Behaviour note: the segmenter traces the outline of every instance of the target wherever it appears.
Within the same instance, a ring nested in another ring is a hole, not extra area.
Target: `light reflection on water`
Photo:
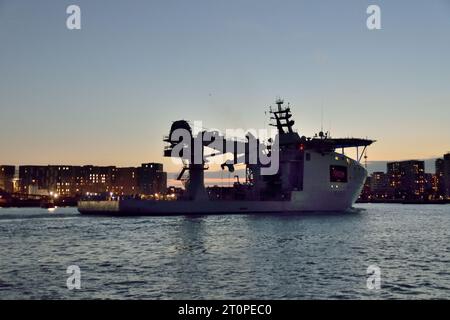
[[[370,204],[357,206],[366,209],[356,213],[341,215],[237,215],[117,218],[80,216],[73,208],[35,209],[0,209],[0,299],[19,298],[97,298],[224,299],[299,299],[318,298],[323,299],[450,298],[450,209],[449,205],[421,206]],[[382,273],[382,288],[378,292],[366,289],[366,268],[373,264],[379,265]],[[77,265],[81,268],[82,290],[69,291],[66,287],[66,270],[68,265]]]

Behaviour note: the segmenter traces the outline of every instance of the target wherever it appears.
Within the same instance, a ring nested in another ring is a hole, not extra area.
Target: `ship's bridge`
[[[375,140],[366,139],[360,138],[314,138],[312,139],[306,139],[306,141],[302,141],[305,149],[314,149],[320,152],[332,152],[338,149],[342,149],[342,153],[344,153],[344,149],[349,148],[356,148],[357,152],[357,159],[359,163],[364,154],[367,147],[368,146],[375,142]],[[363,146],[363,151],[359,154],[359,148]]]

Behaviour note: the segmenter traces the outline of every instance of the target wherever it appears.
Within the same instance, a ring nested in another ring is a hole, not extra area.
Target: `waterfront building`
[[[446,191],[444,174],[445,170],[444,165],[445,164],[444,159],[440,158],[435,160],[435,170],[436,182],[437,186],[436,195],[437,198],[444,198],[446,195]]]
[[[370,192],[373,198],[382,199],[384,199],[388,197],[389,191],[389,179],[387,174],[383,172],[375,172],[371,174],[370,185]]]
[[[163,165],[158,163],[143,163],[139,169],[139,189],[141,194],[146,195],[152,195],[158,193],[165,193],[167,188],[167,173],[163,171]]]
[[[25,194],[44,195],[55,195],[63,197],[79,197],[83,195],[112,193],[118,195],[135,195],[139,194],[150,195],[157,193],[166,193],[167,175],[163,170],[163,165],[158,163],[149,163],[137,168],[133,167],[122,168],[118,168],[114,166],[95,166],[91,165],[81,166],[54,165],[44,166],[19,166],[19,172],[20,192]]]
[[[14,182],[15,170],[15,166],[3,165],[1,166],[0,167],[0,190],[2,190],[8,193],[12,193],[14,190]]]
[[[435,199],[436,192],[435,189],[435,175],[430,173],[425,173],[424,176],[424,199],[431,200]]]
[[[140,193],[139,188],[138,173],[139,169],[134,167],[128,167],[126,168],[117,168],[114,170],[113,183],[113,188],[112,193],[119,195],[132,195]]]
[[[444,183],[445,197],[448,199],[450,199],[450,153],[448,153],[444,155],[444,179]]]
[[[89,165],[87,166],[83,166],[82,171],[84,178],[84,183],[81,188],[84,193],[97,193],[95,194],[108,193],[113,192],[113,181],[115,178],[115,172],[116,167],[112,166],[95,166]]]
[[[52,192],[64,197],[68,197],[73,196],[77,194],[77,188],[75,180],[76,180],[76,173],[79,167],[69,166],[59,165],[61,166],[48,166],[49,183],[48,187],[49,193]]]
[[[359,200],[364,201],[368,201],[372,199],[371,187],[371,183],[372,177],[370,176],[368,176],[365,181],[363,188],[359,197]]]
[[[435,171],[437,182],[437,195],[439,198],[446,199],[450,198],[450,153],[446,153],[443,157],[436,160],[435,163]]]
[[[439,187],[438,178],[436,174],[432,174],[431,183],[432,192],[433,196],[434,199],[438,199],[440,198],[439,196],[438,189]]]
[[[46,191],[48,191],[49,181],[48,166],[33,165],[25,165],[23,166],[19,166],[19,175],[20,193],[27,194],[41,194]]]
[[[407,161],[391,162],[387,164],[387,171],[389,182],[390,195],[395,199],[423,199],[425,196],[425,184],[424,161],[412,160]]]

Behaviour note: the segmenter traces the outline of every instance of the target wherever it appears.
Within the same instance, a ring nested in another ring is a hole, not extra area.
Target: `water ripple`
[[[450,290],[449,252],[450,224],[449,206],[380,205],[361,205],[350,214],[338,215],[248,215],[197,217],[144,217],[122,218],[80,216],[74,209],[59,208],[52,212],[42,209],[0,209],[0,299],[211,299],[434,299],[449,298]],[[381,290],[368,290],[366,285],[368,265],[377,265],[381,270]],[[81,270],[81,290],[71,290],[66,287],[68,265],[78,265]]]

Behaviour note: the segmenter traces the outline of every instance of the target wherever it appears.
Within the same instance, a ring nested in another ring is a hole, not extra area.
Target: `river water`
[[[115,218],[81,216],[75,208],[60,208],[53,210],[30,208],[0,209],[0,299],[419,299],[450,298],[450,205],[359,204],[353,213],[327,215],[237,215]],[[68,290],[67,283],[69,266],[79,266],[81,289]],[[380,272],[380,289],[367,285],[369,266],[378,267]]]

